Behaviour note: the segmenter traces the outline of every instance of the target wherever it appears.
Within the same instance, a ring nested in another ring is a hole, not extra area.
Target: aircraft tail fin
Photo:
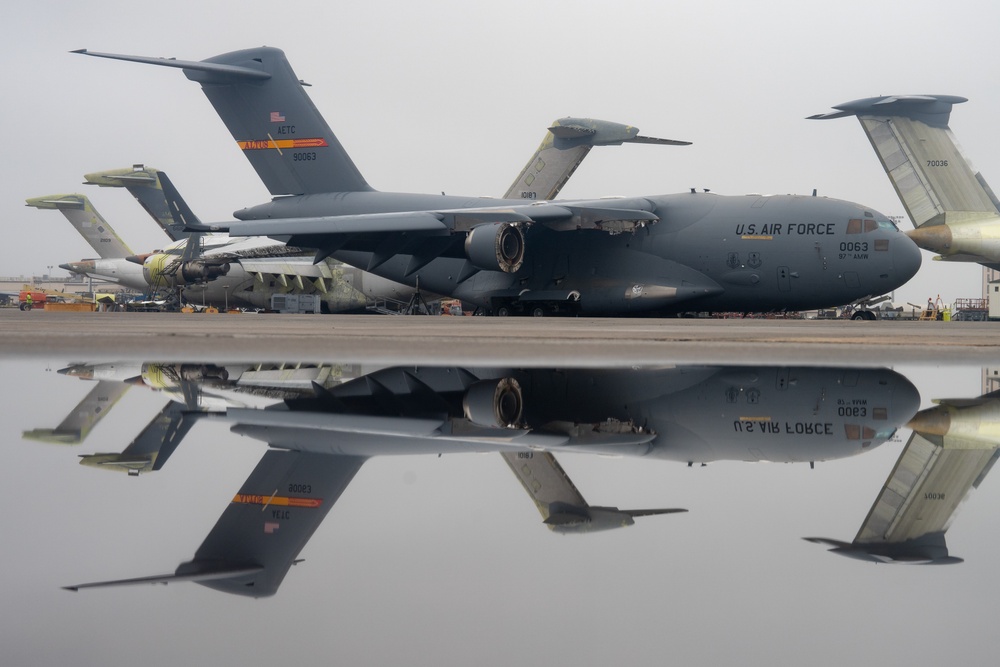
[[[81,456],[80,464],[101,469],[127,472],[131,476],[136,476],[142,473],[160,470],[196,422],[204,413],[190,411],[186,405],[175,401],[169,401],[122,453],[98,453]]]
[[[102,259],[129,257],[133,253],[111,226],[96,210],[86,196],[78,194],[63,194],[26,199],[26,205],[40,209],[53,209],[61,211],[79,233],[98,254]]]
[[[181,564],[172,574],[100,582],[64,587],[74,591],[87,588],[153,583],[192,581],[223,592],[254,597],[266,597],[275,593],[291,566],[299,562],[297,556],[363,464],[364,458],[271,449],[265,454],[196,552],[192,560]]]
[[[177,225],[168,208],[166,200],[158,179],[158,170],[141,164],[137,164],[129,168],[90,173],[85,175],[85,184],[97,185],[101,187],[124,187],[163,230],[173,242],[189,236],[190,232]]]
[[[1000,203],[982,176],[965,156],[949,127],[949,118],[953,105],[967,101],[964,97],[938,95],[901,95],[861,99],[835,106],[838,111],[813,116],[809,119],[824,119],[857,116],[915,227],[919,227],[996,218],[1000,211]]]
[[[75,445],[83,443],[91,431],[111,409],[130,387],[130,385],[115,381],[100,380],[63,420],[56,428],[36,429],[23,432],[21,436],[25,439],[51,443]]]
[[[168,211],[175,227],[185,230],[188,234],[187,241],[181,260],[185,262],[199,258],[202,254],[202,242],[206,226],[202,224],[199,218],[195,215],[165,172],[158,172],[158,180],[163,193]]]
[[[509,199],[544,200],[555,199],[561,190],[594,146],[619,145],[626,143],[640,143],[677,146],[690,145],[690,142],[640,136],[638,128],[608,121],[568,117],[556,120],[548,130],[542,142],[503,197]]]
[[[74,52],[94,56],[184,69],[188,78],[201,84],[204,92],[271,194],[276,196],[328,192],[371,191],[369,186],[305,91],[303,82],[298,79],[283,52],[274,48],[262,47],[226,53],[203,61],[187,61],[91,52],[80,50]]]

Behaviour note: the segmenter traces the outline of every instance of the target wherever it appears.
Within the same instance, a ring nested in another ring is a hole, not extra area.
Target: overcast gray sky
[[[76,48],[196,60],[261,44],[284,48],[299,77],[314,85],[309,92],[371,184],[381,190],[499,195],[507,188],[553,119],[571,114],[633,123],[645,133],[695,142],[688,148],[625,146],[593,153],[563,193],[565,197],[659,194],[705,187],[722,194],[812,192],[863,203],[892,216],[905,213],[856,120],[810,122],[803,119],[846,100],[891,93],[952,93],[970,98],[952,114],[952,128],[975,164],[996,189],[1000,184],[1000,136],[990,126],[1000,109],[995,34],[1000,6],[966,0],[952,2],[844,0],[838,3],[694,1],[510,0],[502,3],[369,1],[225,2],[206,0],[145,4],[122,0],[82,2],[44,0],[7,7],[0,31],[5,101],[0,116],[8,132],[3,151],[0,205],[9,235],[0,252],[0,275],[41,274],[50,266],[93,254],[58,213],[23,207],[26,197],[83,191],[137,252],[160,247],[164,238],[124,191],[80,186],[82,174],[142,162],[167,171],[203,220],[229,219],[237,208],[266,201],[269,197],[196,84],[174,70],[69,55]],[[978,267],[933,264],[928,253],[919,275],[897,294],[897,302],[921,302],[938,293],[947,301],[980,294]]]

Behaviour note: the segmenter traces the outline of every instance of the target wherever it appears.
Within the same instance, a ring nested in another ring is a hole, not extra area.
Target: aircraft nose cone
[[[898,285],[902,285],[915,275],[920,267],[922,259],[920,249],[909,237],[900,235],[892,239],[893,264],[898,282]]]
[[[953,240],[950,228],[946,225],[937,225],[933,226],[926,226],[908,231],[906,235],[912,240],[921,248],[943,255],[948,255],[951,249]]]
[[[73,262],[59,265],[59,268],[75,273],[84,274],[95,270],[95,262],[90,260],[83,260],[85,261]]]

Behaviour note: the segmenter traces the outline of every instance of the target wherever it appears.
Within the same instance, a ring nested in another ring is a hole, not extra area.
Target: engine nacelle
[[[185,283],[195,283],[208,282],[223,276],[227,274],[231,265],[227,262],[207,262],[203,260],[192,260],[181,264],[178,272]]]
[[[520,269],[525,256],[525,239],[521,226],[508,222],[480,224],[469,231],[465,241],[465,251],[470,263],[483,270],[513,273]]]
[[[148,256],[143,264],[143,272],[146,280],[153,288],[170,287],[209,282],[225,275],[229,272],[230,266],[229,262],[224,260],[213,260],[197,259],[184,262],[179,261],[175,256],[164,253],[159,253]]]
[[[492,428],[518,428],[521,424],[524,402],[521,386],[512,378],[500,378],[502,379],[478,382],[470,387],[463,400],[463,408],[466,418],[477,425]]]

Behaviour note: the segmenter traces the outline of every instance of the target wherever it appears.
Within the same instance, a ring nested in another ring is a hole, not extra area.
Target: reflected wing
[[[169,583],[179,581],[194,581],[220,591],[254,597],[274,595],[299,553],[360,468],[365,459],[298,452],[272,450],[267,452],[197,551],[193,560],[180,565],[173,575],[161,575],[70,586],[68,590],[147,583]]]

